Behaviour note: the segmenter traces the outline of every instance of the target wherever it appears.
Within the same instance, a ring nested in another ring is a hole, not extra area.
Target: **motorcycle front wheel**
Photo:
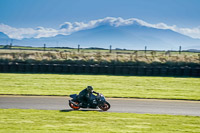
[[[79,110],[81,108],[76,106],[75,105],[70,102],[69,101],[69,105],[72,109],[77,110]],[[74,103],[78,104],[78,102],[76,102]]]
[[[101,110],[106,111],[110,108],[110,104],[107,102],[106,102],[103,104],[98,106]]]

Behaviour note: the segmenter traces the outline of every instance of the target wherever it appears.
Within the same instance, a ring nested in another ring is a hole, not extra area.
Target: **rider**
[[[79,102],[79,106],[82,106],[82,104],[86,104],[89,103],[90,99],[90,97],[92,93],[98,94],[100,93],[98,93],[94,91],[93,92],[93,87],[91,86],[87,86],[87,88],[86,88],[79,93],[78,97],[80,104]]]

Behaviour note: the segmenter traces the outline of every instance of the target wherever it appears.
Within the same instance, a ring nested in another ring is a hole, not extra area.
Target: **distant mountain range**
[[[131,25],[122,26],[118,26],[118,27],[107,24],[101,25],[96,27],[75,32],[69,35],[58,35],[54,37],[32,38],[28,38],[20,40],[13,40],[13,45],[28,46],[38,46],[42,47],[44,43],[48,47],[72,47],[76,48],[79,45],[84,48],[92,47],[107,48],[112,44],[112,48],[131,49],[144,49],[145,45],[150,50],[178,50],[179,46],[182,46],[182,49],[200,49],[200,39],[195,39],[170,30],[159,29],[140,25],[141,24],[135,23]],[[6,35],[0,31],[0,44],[5,44],[10,38]]]
[[[7,35],[2,32],[0,32],[0,44],[3,45],[7,44],[9,40],[10,41],[11,40]]]

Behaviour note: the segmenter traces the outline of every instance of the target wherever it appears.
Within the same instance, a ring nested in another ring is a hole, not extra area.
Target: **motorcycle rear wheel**
[[[79,107],[78,107],[73,104],[69,102],[69,106],[73,109],[75,110],[79,110],[81,108]],[[78,104],[78,102],[74,102],[77,104]]]
[[[107,102],[106,102],[102,105],[98,106],[101,110],[106,111],[109,109],[110,109],[110,104]]]

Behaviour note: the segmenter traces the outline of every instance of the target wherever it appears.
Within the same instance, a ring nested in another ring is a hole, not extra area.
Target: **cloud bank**
[[[37,38],[46,37],[50,37],[55,36],[59,34],[58,31],[58,30],[50,28],[38,27],[36,29],[30,28],[15,28],[4,24],[0,24],[0,32],[2,32],[9,36],[10,38],[15,39],[31,38]]]
[[[112,26],[117,27],[121,26],[134,25],[134,24],[148,27],[160,29],[168,29],[179,33],[193,38],[197,38],[200,39],[200,25],[199,27],[189,28],[182,28],[175,25],[170,26],[170,25],[165,24],[165,23],[151,24],[139,19],[133,18],[128,19],[124,19],[120,17],[117,18],[113,17],[106,17],[106,18],[94,20],[89,21],[88,23],[80,22],[76,22],[70,23],[72,22],[66,22],[60,25],[58,29],[48,28],[40,27],[34,28],[36,29],[30,28],[16,28],[9,26],[5,24],[0,24],[0,32],[2,32],[9,36],[11,38],[15,39],[32,38],[51,37],[55,36],[59,34],[65,35],[69,35],[75,32],[83,30],[90,29],[103,25],[108,25]]]

